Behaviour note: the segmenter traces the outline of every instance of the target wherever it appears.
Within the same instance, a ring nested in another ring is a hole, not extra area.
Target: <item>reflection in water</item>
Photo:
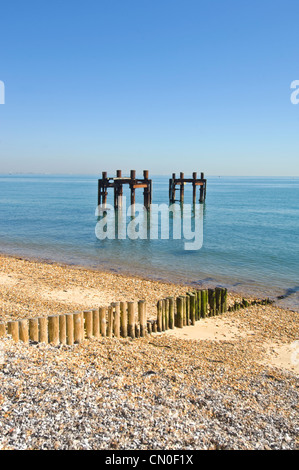
[[[203,245],[203,204],[196,204],[192,205],[186,204],[151,204],[150,208],[146,208],[141,204],[130,205],[127,209],[126,202],[126,198],[124,198],[123,205],[117,209],[110,205],[98,206],[96,213],[98,217],[95,231],[96,235],[99,240],[123,240],[127,239],[134,240],[148,240],[149,242],[153,240],[184,240],[184,250],[199,250]]]

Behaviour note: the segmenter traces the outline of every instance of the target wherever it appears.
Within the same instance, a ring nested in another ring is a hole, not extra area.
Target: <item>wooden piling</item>
[[[135,206],[135,190],[134,186],[136,177],[136,172],[135,170],[131,170],[130,174],[131,180],[130,186],[131,196],[131,205]]]
[[[97,308],[92,310],[92,333],[93,337],[98,338],[100,337],[100,329],[99,312],[99,308]]]
[[[59,319],[58,315],[48,316],[48,333],[49,343],[54,345],[55,346],[59,345]]]
[[[90,338],[93,336],[93,324],[92,319],[93,321],[93,315],[92,310],[88,310],[83,312],[84,324],[84,337],[89,339]]]
[[[216,287],[215,289],[216,307],[216,315],[219,315],[221,312],[221,298],[222,294],[221,289],[220,287]]]
[[[208,299],[210,310],[210,316],[215,316],[216,312],[216,300],[215,289],[208,289]]]
[[[4,337],[6,334],[6,324],[4,323],[0,323],[0,338]]]
[[[114,313],[113,328],[113,332],[115,337],[118,338],[120,337],[120,302],[116,302],[112,304],[112,305],[114,309]]]
[[[135,324],[135,336],[136,338],[140,338],[140,323],[137,321]]]
[[[148,335],[151,335],[152,333],[152,323],[151,321],[147,321],[147,331]]]
[[[168,297],[169,313],[169,327],[170,329],[174,329],[175,324],[174,323],[174,298],[172,297]]]
[[[168,303],[167,299],[163,299],[162,302],[163,319],[162,323],[163,327],[163,331],[165,331],[169,329],[169,311],[168,313],[169,305],[169,301]]]
[[[201,316],[202,308],[202,294],[201,290],[198,290],[196,293],[197,302],[196,315],[196,319],[197,321],[200,320]]]
[[[107,324],[106,320],[107,314],[107,308],[105,307],[101,307],[99,308],[100,324],[100,333],[102,337],[106,337],[107,333]]]
[[[75,344],[79,344],[83,341],[84,337],[83,315],[83,312],[76,312],[73,314],[74,328],[74,342]]]
[[[200,200],[199,198],[200,203],[203,203],[205,200],[205,194],[204,173],[201,173],[201,179],[203,184],[200,187]]]
[[[201,317],[204,318],[207,316],[208,310],[208,291],[205,289],[204,288],[201,292]]]
[[[108,308],[108,316],[107,333],[107,337],[112,338],[113,334],[113,307],[110,305]]]
[[[163,331],[163,327],[162,316],[163,318],[162,311],[162,300],[159,300],[157,303],[157,330],[158,332],[162,332]]]
[[[38,342],[39,340],[39,336],[38,319],[36,318],[32,318],[34,319],[29,319],[29,338],[31,341]]]
[[[9,321],[7,324],[7,330],[8,334],[12,336],[12,339],[16,342],[20,341],[19,340],[19,322],[17,321]]]
[[[186,324],[187,326],[191,324],[190,306],[190,292],[188,292],[186,296]]]
[[[128,302],[128,335],[132,338],[134,339],[135,337],[135,302]]]
[[[147,330],[147,324],[146,305],[146,301],[144,300],[142,300],[138,302],[138,317],[140,325],[140,336],[142,337],[146,336]]]
[[[182,298],[181,296],[176,298],[177,309],[176,322],[176,327],[181,328],[183,328],[184,324],[184,305],[183,296]]]
[[[48,321],[47,317],[38,317],[38,322],[39,338],[38,340],[39,342],[47,344],[48,342]]]
[[[127,306],[127,302],[122,302],[124,301],[120,302],[120,316],[121,332],[121,336],[125,338],[128,336],[128,319]]]
[[[66,339],[67,345],[68,345],[72,346],[74,343],[74,318],[73,314],[66,314]]]
[[[195,185],[197,177],[197,172],[193,172],[193,179],[194,181],[192,182],[193,196],[193,204],[196,204],[196,183]]]
[[[157,321],[155,319],[152,323],[152,333],[157,333],[158,329],[157,325]]]
[[[60,315],[59,316],[59,338],[60,344],[65,345],[67,341],[66,332],[66,315],[62,314]]]
[[[196,298],[195,294],[191,293],[190,294],[190,319],[191,325],[193,325],[194,327],[196,320]]]
[[[223,288],[221,294],[221,313],[225,313],[227,310],[227,289],[225,288]]]
[[[26,319],[21,319],[23,320],[19,320],[19,340],[25,343],[28,343],[29,341],[29,327],[28,320]]]
[[[184,202],[184,181],[181,181],[180,186],[180,203],[183,204]],[[182,171],[180,174],[180,179],[183,180],[184,178],[184,174]]]

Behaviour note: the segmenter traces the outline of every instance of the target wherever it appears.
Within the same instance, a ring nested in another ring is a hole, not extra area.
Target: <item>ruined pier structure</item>
[[[206,200],[206,186],[207,182],[204,177],[204,173],[201,173],[201,177],[197,179],[197,173],[193,171],[192,178],[184,178],[184,174],[182,171],[179,178],[177,178],[175,173],[172,174],[172,178],[169,181],[169,197],[170,203],[174,203],[176,200],[175,192],[179,189],[180,193],[179,202],[184,204],[184,187],[186,183],[191,183],[193,188],[193,204],[197,203],[196,202],[196,190],[198,186],[200,189],[199,202],[202,203]]]
[[[98,180],[98,204],[103,206],[107,203],[108,191],[109,188],[113,188],[114,192],[114,207],[118,208],[122,206],[123,188],[124,185],[129,185],[131,196],[131,205],[135,205],[135,193],[136,189],[141,188],[143,189],[144,206],[149,209],[152,202],[152,181],[149,177],[149,170],[143,170],[143,178],[136,178],[136,171],[131,169],[129,177],[124,177],[121,170],[117,170],[115,177],[108,177],[106,172],[102,172],[102,178]],[[179,202],[184,204],[184,187],[186,183],[191,183],[193,187],[193,204],[196,204],[196,190],[198,186],[200,188],[199,195],[199,202],[204,203],[206,196],[206,180],[204,177],[204,173],[201,173],[201,177],[197,179],[197,173],[193,171],[192,178],[184,178],[184,173],[180,172],[180,178],[176,178],[176,173],[172,173],[172,177],[169,181],[169,202],[173,204],[176,200],[175,195],[178,188],[180,192]]]
[[[131,205],[135,205],[135,190],[139,188],[143,188],[144,206],[147,208],[149,208],[152,201],[152,181],[149,177],[149,170],[144,170],[142,179],[136,177],[136,171],[131,169],[130,173],[130,177],[122,177],[122,170],[117,170],[116,177],[107,177],[107,172],[102,172],[102,179],[98,179],[98,205],[104,205],[107,203],[108,189],[113,187],[114,191],[114,207],[117,208],[121,207],[122,203],[123,191],[123,185],[129,185],[130,189],[131,197]]]

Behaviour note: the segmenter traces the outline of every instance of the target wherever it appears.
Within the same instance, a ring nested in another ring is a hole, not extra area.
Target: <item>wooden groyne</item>
[[[21,319],[4,323],[0,323],[0,337],[10,334],[15,342],[21,341],[27,343],[30,341],[48,343],[58,346],[59,344],[66,345],[71,345],[80,343],[85,339],[105,337],[126,338],[126,337],[137,338],[145,336],[148,332],[146,303],[143,299],[137,302],[113,302],[107,307],[100,307],[95,309],[65,314],[28,319]]]
[[[157,318],[152,320],[148,319],[146,301],[142,300],[135,302],[114,302],[107,306],[73,313],[26,319],[22,319],[0,323],[0,338],[8,334],[16,342],[21,341],[25,343],[34,342],[49,343],[55,346],[62,345],[72,345],[81,343],[85,339],[106,337],[113,338],[138,338],[176,328],[193,325],[200,319],[222,314],[228,311],[235,311],[255,305],[266,305],[274,302],[268,299],[249,301],[245,299],[227,307],[227,289],[217,287],[213,289],[205,289],[188,291],[187,293],[176,298],[168,297],[157,302]]]

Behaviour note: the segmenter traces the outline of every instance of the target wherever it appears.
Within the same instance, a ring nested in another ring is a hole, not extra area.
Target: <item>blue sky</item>
[[[19,1],[11,0],[0,5],[0,80],[5,83],[5,105],[0,105],[0,173],[15,172],[80,173],[96,174],[104,170],[112,173],[117,169],[149,169],[152,174],[170,174],[175,171],[203,171],[208,175],[299,175],[299,106],[290,103],[291,81],[299,79],[298,45],[299,41],[299,2],[286,0],[208,0],[151,0]]]

